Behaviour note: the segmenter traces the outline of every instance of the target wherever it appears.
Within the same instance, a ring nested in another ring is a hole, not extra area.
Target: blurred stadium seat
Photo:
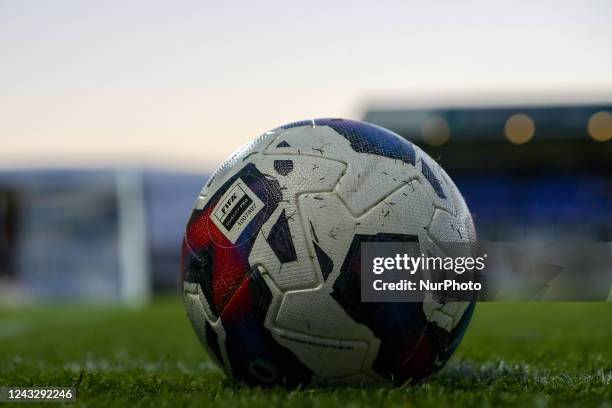
[[[494,241],[570,239],[579,237],[601,241],[612,241],[612,119],[612,105],[598,105],[568,106],[526,106],[436,109],[371,109],[366,114],[364,120],[389,128],[417,144],[437,160],[457,183],[475,217],[479,238]]]

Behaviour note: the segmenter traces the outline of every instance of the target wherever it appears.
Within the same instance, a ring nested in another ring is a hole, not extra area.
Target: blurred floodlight
[[[531,140],[535,132],[535,125],[532,119],[528,115],[522,114],[514,114],[505,122],[505,133],[506,137],[511,143],[518,144],[523,144]]]
[[[422,137],[424,141],[428,144],[432,146],[439,146],[444,144],[448,142],[450,138],[450,127],[447,121],[443,118],[439,116],[433,116],[424,120],[421,130]]]
[[[589,134],[594,141],[604,142],[612,139],[612,113],[605,111],[601,111],[596,113],[589,119],[587,129]]]

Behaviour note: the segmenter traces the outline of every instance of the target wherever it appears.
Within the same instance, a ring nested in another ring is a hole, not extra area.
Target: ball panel
[[[306,335],[274,327],[270,330],[278,343],[288,348],[306,365],[314,372],[313,383],[323,383],[331,380],[359,374],[363,368],[367,356],[369,344],[365,341],[357,341],[341,339],[332,339]]]
[[[415,162],[415,151],[412,145],[396,134],[384,128],[368,123],[343,119],[315,119],[315,126],[328,126],[347,139],[350,143],[352,148],[357,152],[377,155],[401,161],[414,166]]]
[[[233,295],[230,302],[220,316],[226,335],[225,344],[233,375],[240,380],[252,385],[282,385],[293,387],[303,384],[309,384],[312,379],[312,371],[308,368],[288,349],[275,340],[265,324],[267,314],[272,301],[272,293],[262,276],[258,268],[254,267]]]
[[[205,346],[206,350],[215,363],[224,369],[224,360],[221,353],[220,345],[218,335],[216,331],[206,317],[206,313],[204,310],[203,305],[197,294],[187,293],[184,296],[185,304],[187,312],[193,327],[201,343]]]
[[[297,256],[287,217],[285,208],[283,209],[271,228],[266,238],[266,241],[276,256],[276,257],[282,264],[292,262],[297,260]]]
[[[291,156],[294,163],[294,170],[285,176],[273,176],[280,184],[284,199],[277,210],[262,227],[249,256],[250,265],[261,264],[268,272],[270,277],[281,290],[293,290],[303,288],[310,288],[319,284],[322,279],[316,272],[318,263],[315,259],[316,255],[314,248],[310,246],[311,239],[308,235],[311,225],[300,215],[305,211],[301,204],[301,198],[317,196],[319,192],[332,191],[344,172],[345,166],[342,162],[307,156]],[[262,173],[271,174],[275,157],[264,156],[255,160]],[[293,243],[296,258],[286,263],[289,259],[277,254],[279,247],[284,247],[289,240]],[[283,222],[284,239],[280,240],[273,238],[277,233],[277,222],[285,212],[286,226]]]
[[[453,215],[457,215],[456,203],[451,192],[454,187],[447,183],[447,179],[440,166],[423,151],[417,148],[418,161],[417,166],[419,173],[419,180],[423,188],[424,192],[433,206],[446,211]],[[439,195],[431,181],[426,178],[425,173],[439,185],[440,190],[444,193],[444,198]]]
[[[426,180],[427,180],[439,198],[446,199],[446,195],[439,180],[430,167],[427,163],[422,157],[420,161],[421,163],[421,171]]]
[[[357,324],[330,295],[331,289],[325,285],[316,288],[301,290],[291,291],[284,294],[277,314],[274,320],[274,326],[295,333],[323,338],[343,340],[366,341],[371,342],[373,339],[371,330],[364,325]]]

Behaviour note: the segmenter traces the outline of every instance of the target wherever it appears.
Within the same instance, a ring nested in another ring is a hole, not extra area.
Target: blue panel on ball
[[[281,175],[286,176],[292,172],[294,168],[294,164],[292,160],[275,160],[273,165],[276,172]]]
[[[427,165],[426,161],[421,158],[422,172],[423,175],[428,181],[436,193],[440,198],[445,199],[446,197],[443,190],[441,185],[438,179],[429,166]]]
[[[282,264],[295,261],[297,260],[297,256],[294,245],[285,210],[284,209],[272,227],[266,239],[271,248],[278,259]]]
[[[416,161],[414,148],[411,143],[391,131],[375,125],[363,122],[341,119],[315,119],[316,126],[328,126],[347,139],[350,143],[352,148],[357,152],[373,154],[399,160],[414,166]]]

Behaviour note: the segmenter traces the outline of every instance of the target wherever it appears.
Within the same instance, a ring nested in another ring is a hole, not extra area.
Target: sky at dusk
[[[129,1],[56,1],[0,0],[0,167],[89,166],[152,166],[204,170],[215,168],[228,154],[269,128],[300,119],[333,116],[359,119],[369,105],[433,105],[524,101],[559,102],[612,100],[612,1],[480,1],[398,2],[322,1],[295,2]]]

